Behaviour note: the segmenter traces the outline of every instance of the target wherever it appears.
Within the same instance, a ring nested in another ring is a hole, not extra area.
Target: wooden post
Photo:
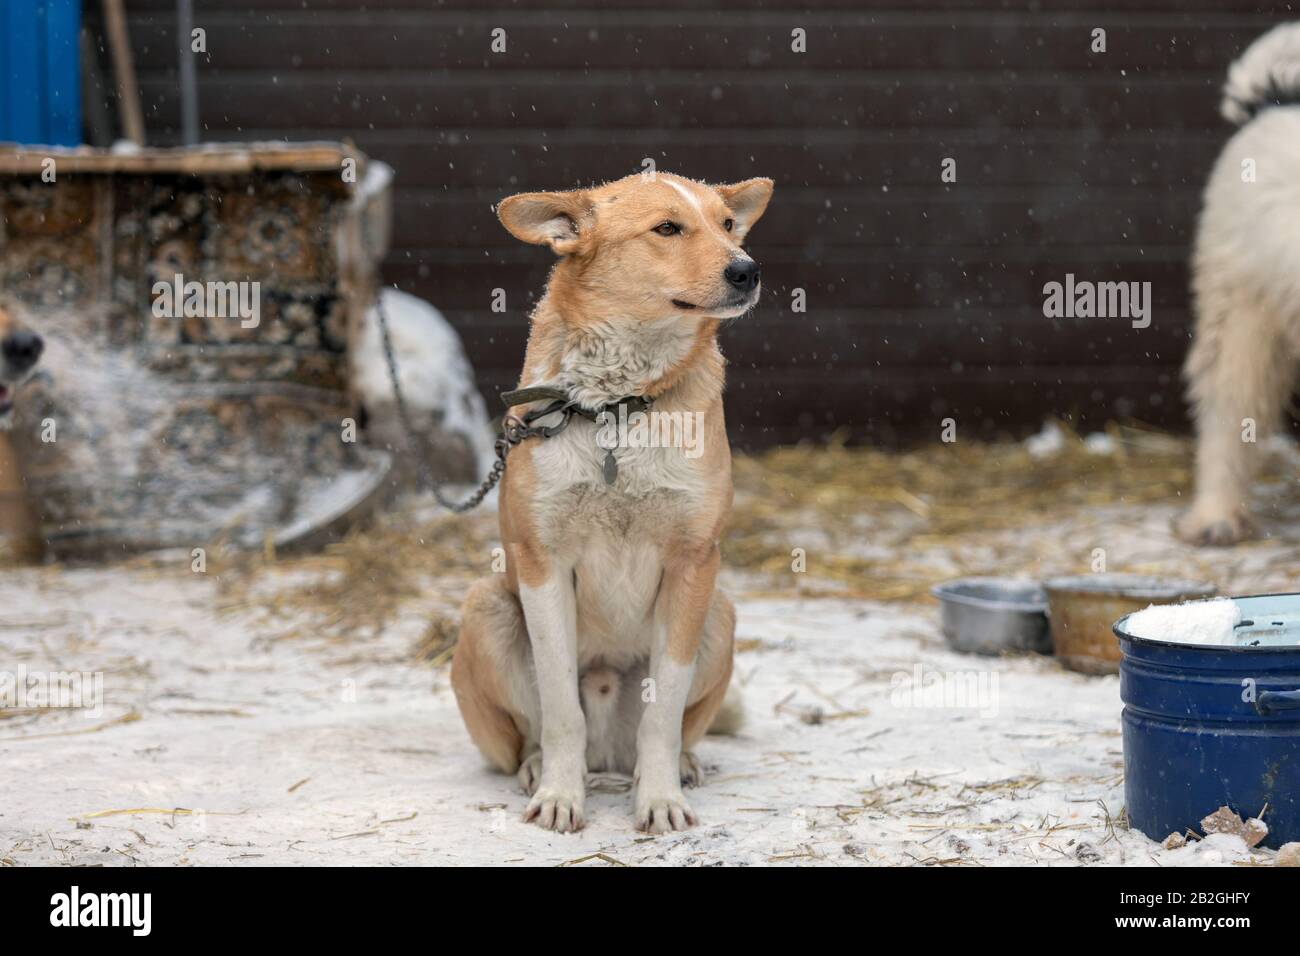
[[[144,128],[138,88],[135,76],[122,0],[103,0],[103,8],[108,40],[114,64],[114,70],[117,82],[118,101],[122,117],[124,136],[139,146],[144,146]]]
[[[43,550],[39,522],[27,494],[13,447],[7,435],[0,433],[0,567],[30,563],[40,559]]]
[[[177,32],[182,119],[183,143],[187,146],[197,145],[199,139],[198,95],[195,60],[192,49],[193,13],[192,0],[177,0]]]

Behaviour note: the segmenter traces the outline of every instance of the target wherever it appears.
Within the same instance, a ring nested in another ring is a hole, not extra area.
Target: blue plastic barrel
[[[1188,828],[1199,831],[1200,820],[1225,804],[1244,819],[1261,814],[1270,831],[1263,845],[1273,847],[1300,840],[1300,594],[1254,596],[1234,599],[1243,613],[1236,646],[1211,646],[1168,643],[1133,637],[1125,631],[1131,614],[1120,619],[1114,627],[1121,649],[1120,684],[1127,813],[1130,825],[1157,841]]]
[[[34,144],[73,146],[81,143],[81,111],[79,50],[80,0],[0,0],[0,141]]]

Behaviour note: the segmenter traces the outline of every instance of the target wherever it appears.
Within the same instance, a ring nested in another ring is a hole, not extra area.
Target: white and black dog
[[[1294,387],[1300,351],[1300,23],[1279,26],[1253,43],[1229,70],[1221,107],[1224,117],[1242,127],[1223,149],[1206,187],[1193,260],[1193,290],[1197,317],[1193,343],[1184,369],[1197,425],[1196,492],[1191,508],[1177,520],[1176,531],[1193,544],[1232,545],[1250,534],[1248,499],[1251,480],[1262,453],[1259,443],[1277,426]]]

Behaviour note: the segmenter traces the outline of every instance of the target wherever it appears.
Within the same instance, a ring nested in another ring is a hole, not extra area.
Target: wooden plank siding
[[[938,435],[940,419],[953,415],[967,434],[1024,434],[1050,414],[1075,416],[1087,428],[1119,416],[1179,427],[1187,421],[1178,372],[1189,334],[1187,254],[1204,179],[1231,130],[1217,115],[1218,91],[1230,59],[1289,12],[1238,0],[1045,0],[1030,7],[982,0],[783,3],[764,0],[665,0],[611,6],[586,0],[428,3],[415,0],[212,0],[195,4],[209,52],[199,60],[200,114],[206,141],[349,138],[397,170],[395,235],[385,277],[442,308],[461,333],[491,406],[519,372],[530,309],[552,263],[549,251],[520,245],[496,223],[491,204],[515,190],[573,187],[637,171],[647,156],[661,168],[713,181],[768,175],[779,183],[772,206],[751,239],[768,292],[756,313],[725,328],[722,342],[729,359],[728,416],[734,438],[749,447],[845,430],[853,439],[886,442]],[[180,121],[171,0],[131,0],[129,21],[152,142],[175,144]],[[1100,281],[1151,281],[1155,304],[1151,328],[1133,329],[1126,319],[1052,320],[1042,316],[1042,285],[1068,273]],[[1092,28],[1107,29],[1107,53],[1089,51]],[[790,30],[806,29],[808,53],[791,52]],[[494,27],[507,30],[507,53],[488,50]],[[957,159],[957,183],[939,181],[944,157]],[[509,313],[489,311],[495,288],[505,288]],[[791,312],[791,292],[806,289],[808,312]]]

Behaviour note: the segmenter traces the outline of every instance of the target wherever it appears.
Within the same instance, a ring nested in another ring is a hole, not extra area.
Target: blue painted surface
[[[1120,669],[1126,804],[1130,825],[1157,841],[1172,833],[1199,828],[1201,819],[1225,804],[1244,818],[1263,813],[1270,832],[1263,845],[1274,847],[1300,839],[1300,595],[1275,595],[1236,599],[1244,617],[1238,635],[1248,631],[1259,646],[1203,646],[1170,644],[1133,638],[1125,634],[1126,617],[1114,626],[1123,656]]]
[[[81,144],[81,115],[79,50],[80,0],[0,0],[0,141],[71,146]]]

